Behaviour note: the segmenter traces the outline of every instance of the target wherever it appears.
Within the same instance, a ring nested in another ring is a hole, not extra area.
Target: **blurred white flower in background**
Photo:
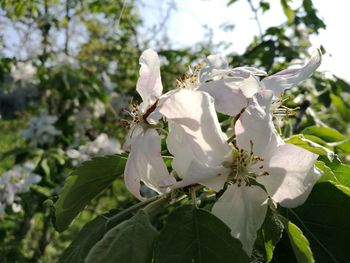
[[[117,115],[123,114],[122,110],[128,108],[130,102],[132,98],[133,97],[123,94],[122,94],[115,92],[111,92],[109,98],[109,105],[113,112]],[[123,113],[126,114],[128,113]]]
[[[32,117],[27,128],[22,130],[22,134],[25,139],[30,140],[33,146],[34,147],[52,143],[55,137],[56,136],[61,134],[61,131],[55,128],[54,123],[58,120],[57,116],[50,115],[46,112],[42,112],[41,114],[35,117]]]
[[[79,67],[79,63],[78,62],[75,58],[64,53],[59,53],[56,58],[54,62],[55,65],[68,65],[72,67],[73,68],[77,68]]]
[[[112,82],[110,78],[106,72],[104,72],[100,75],[102,75],[102,79],[104,84],[104,86],[107,90],[109,92],[113,92],[115,89],[117,85],[115,84],[117,83]]]
[[[81,109],[82,110],[76,109],[75,110],[75,115],[71,116],[70,119],[71,122],[75,123],[77,133],[76,131],[75,137],[81,139],[82,136],[85,136],[87,130],[91,129],[92,127],[92,121],[93,119],[97,119],[105,115],[106,113],[106,108],[105,104],[101,101],[100,100],[96,100],[93,104],[88,105],[88,106]]]
[[[106,110],[105,106],[103,102],[99,100],[95,100],[97,101],[92,105],[92,114],[95,119],[96,117],[96,119],[101,117],[105,115],[106,114]]]
[[[90,159],[93,157],[97,156],[101,156],[109,154],[115,154],[120,153],[122,152],[121,148],[121,144],[117,140],[113,138],[109,138],[106,134],[102,133],[95,140],[84,145],[79,146],[77,150],[75,149],[70,149],[67,151],[67,155],[72,159],[73,159],[73,165],[77,165],[79,163]]]
[[[36,73],[36,68],[29,62],[17,62],[16,64],[11,66],[11,76],[14,80],[16,83],[16,81],[31,83],[35,82],[35,78],[34,77]]]
[[[0,176],[0,214],[4,213],[5,207],[10,204],[14,212],[19,212],[22,206],[18,203],[21,199],[16,195],[29,191],[31,185],[37,183],[41,181],[41,177],[33,172],[34,167],[35,168],[33,163],[28,162],[22,165],[17,165]]]

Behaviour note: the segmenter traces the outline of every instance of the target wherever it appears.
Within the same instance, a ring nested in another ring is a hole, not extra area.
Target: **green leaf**
[[[102,238],[106,231],[105,226],[106,221],[107,222],[108,218],[104,216],[99,216],[85,225],[74,240],[72,242],[68,248],[67,248],[59,259],[58,263],[84,263],[84,260],[91,248]]]
[[[282,236],[284,227],[283,226],[283,225],[279,219],[277,214],[269,209],[263,224],[258,234],[259,238],[263,243],[263,250],[265,251],[266,257],[266,261],[267,263],[271,261],[273,257],[273,253],[275,248],[277,244],[280,240]]]
[[[206,263],[219,262],[217,263],[246,262],[250,260],[243,250],[240,242],[231,236],[230,230],[223,222],[206,210],[196,208],[192,206],[184,206],[175,210],[168,218],[165,226],[156,242],[155,253],[155,262],[160,263]]]
[[[229,6],[233,4],[239,0],[229,0],[227,4],[227,6]]]
[[[152,259],[152,253],[153,243],[159,232],[151,224],[148,216],[143,210],[139,210],[135,216],[128,220],[116,226],[107,232],[101,240],[97,242],[95,246],[90,251],[85,260],[86,263],[112,263],[116,262],[131,263],[150,263]]]
[[[326,142],[320,138],[312,135],[305,134],[303,135],[305,139],[312,141],[330,150],[330,151],[334,151],[333,147],[331,146]]]
[[[345,186],[350,187],[350,165],[339,163],[340,164],[335,164],[331,165],[332,171],[337,179],[339,183],[343,184]]]
[[[333,170],[322,162],[321,161],[317,161],[316,163],[316,167],[320,169],[323,173],[322,177],[317,181],[320,182],[327,182],[331,183],[341,191],[346,194],[350,196],[350,166],[341,163],[337,164],[332,164],[332,166]]]
[[[293,11],[289,5],[289,0],[282,0],[280,1],[283,9],[283,11],[286,16],[288,20],[288,22],[289,24],[293,22],[295,15],[294,11]]]
[[[55,216],[54,221],[56,229],[61,232],[67,228],[71,222],[84,208],[90,201],[109,186],[119,176],[123,173],[126,160],[119,155],[111,155],[107,156],[94,158],[90,161],[85,162],[73,172],[71,174],[66,180],[64,186],[61,191],[58,199],[55,205]]]
[[[282,217],[281,216],[281,221],[283,222],[285,229],[288,234],[289,239],[295,255],[297,259],[298,263],[310,263],[314,262],[313,254],[312,253],[309,242],[300,229],[294,224],[290,221]]]
[[[337,262],[347,262],[350,257],[350,251],[347,246],[350,242],[350,226],[349,222],[350,214],[350,196],[341,191],[332,182],[323,182],[315,185],[307,201],[301,206],[297,208],[288,210],[289,212],[289,218],[301,228],[304,234],[309,240],[316,262],[320,263]]]
[[[118,209],[114,209],[107,213],[97,217],[85,225],[62,255],[58,263],[83,263],[86,257],[93,246],[100,240],[101,240],[105,233],[122,222],[128,219],[139,209],[141,209],[148,204],[159,199],[155,198],[151,198],[143,202],[138,203],[128,208],[121,211]]]
[[[40,165],[47,176],[50,176],[50,167],[49,167],[47,159],[42,159],[41,163],[40,164]]]
[[[311,126],[306,128],[300,133],[305,134],[307,134],[312,135],[318,137],[327,142],[334,142],[343,141],[347,138],[346,137],[336,130],[331,128],[314,126]]]
[[[348,140],[346,141],[341,143],[337,145],[336,144],[336,148],[341,150],[345,152],[346,153],[350,153],[350,140]]]
[[[336,182],[338,181],[336,177],[330,167],[327,166],[324,162],[320,161],[316,161],[315,165],[318,169],[322,171],[322,175],[317,182],[323,182],[332,181]]]
[[[331,151],[325,147],[313,141],[307,139],[301,134],[297,134],[299,135],[294,135],[287,139],[286,142],[286,143],[293,144],[300,147],[319,155],[324,156],[326,156],[329,160],[333,160],[335,154]]]
[[[332,103],[335,107],[337,111],[340,115],[345,121],[350,121],[350,112],[349,105],[345,105],[347,104],[342,100],[342,98],[337,96],[333,94],[331,94],[331,99]]]

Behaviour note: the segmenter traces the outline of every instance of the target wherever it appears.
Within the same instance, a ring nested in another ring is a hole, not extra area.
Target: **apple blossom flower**
[[[20,81],[18,82],[25,83],[35,83],[35,75],[37,71],[36,69],[31,62],[16,62],[18,63],[12,65],[11,68],[11,76],[15,82]]]
[[[202,69],[199,74],[200,83],[198,89],[209,93],[215,100],[215,106],[217,111],[231,116],[235,116],[239,114],[243,108],[247,105],[247,99],[251,98],[256,93],[262,90],[272,90],[275,96],[279,97],[284,90],[297,85],[309,77],[319,66],[321,62],[321,52],[317,50],[306,65],[300,68],[292,68],[281,71],[269,76],[263,71],[250,67],[228,68],[228,64],[224,59],[217,55],[212,55],[207,58],[207,66]],[[265,77],[259,82],[258,77]]]
[[[34,168],[34,164],[28,162],[22,165],[15,165],[12,169],[7,171],[0,176],[0,214],[4,213],[5,207],[9,204],[14,212],[18,212],[21,207],[18,203],[19,199],[18,194],[23,193],[29,191],[31,185],[37,183],[41,181],[41,177],[38,175],[32,172]]]
[[[174,185],[174,187],[183,187],[195,183],[199,183],[212,189],[218,191],[222,188],[227,178],[224,167],[221,166],[222,158],[217,156],[226,156],[229,158],[231,150],[226,141],[227,139],[226,135],[222,133],[220,125],[217,118],[215,109],[227,114],[234,113],[239,109],[238,113],[247,105],[247,98],[243,96],[237,96],[236,92],[242,93],[241,89],[233,89],[220,80],[214,80],[207,83],[207,79],[214,78],[214,74],[221,75],[220,70],[224,70],[226,75],[230,72],[234,75],[230,80],[238,85],[248,85],[252,79],[257,83],[254,78],[248,78],[253,70],[243,68],[231,69],[227,70],[222,68],[227,64],[217,56],[209,56],[209,60],[208,64],[211,68],[204,68],[206,77],[201,77],[201,65],[197,66],[187,74],[183,80],[177,82],[178,89],[172,91],[165,96],[159,104],[159,113],[166,117],[169,127],[169,133],[167,139],[167,144],[169,152],[174,156],[172,166],[177,176],[182,180]],[[195,173],[199,168],[203,168],[201,174]],[[239,101],[230,100],[237,98],[243,98]],[[249,79],[245,82],[242,74]],[[211,89],[206,89],[210,84]],[[232,108],[236,108],[233,113]]]
[[[213,206],[212,213],[225,222],[231,229],[231,234],[242,242],[244,250],[250,255],[257,235],[256,233],[264,221],[267,209],[267,202],[269,197],[275,202],[285,207],[294,207],[303,204],[321,173],[313,167],[318,155],[293,145],[285,144],[274,128],[270,112],[270,107],[273,96],[273,91],[265,90],[254,95],[245,110],[235,124],[236,143],[231,162],[226,162],[222,165],[231,169],[228,176],[230,184],[224,193]],[[264,186],[265,190],[255,183],[256,182]]]
[[[89,160],[93,157],[98,156],[102,156],[108,154],[117,154],[122,152],[120,142],[115,139],[109,138],[107,134],[101,133],[95,140],[84,145],[79,146],[77,150],[75,149],[71,149],[67,150],[67,155],[73,160],[73,164],[76,165],[81,162]]]
[[[227,178],[224,174],[227,169],[221,166],[223,156],[229,157],[230,153],[230,146],[226,143],[227,137],[222,131],[216,115],[213,98],[208,93],[196,90],[186,89],[179,89],[171,95],[167,97],[160,106],[159,112],[167,118],[169,126],[169,133],[167,139],[167,146],[169,151],[174,157],[172,162],[172,166],[176,173],[182,180],[173,186],[176,187],[183,187],[191,184],[198,183],[218,191],[222,188]],[[218,168],[213,175],[214,167]],[[195,172],[201,168],[201,173]]]
[[[29,123],[27,128],[22,131],[22,134],[25,139],[31,140],[31,144],[35,147],[40,146],[45,144],[49,144],[53,142],[55,137],[63,133],[54,126],[54,125],[58,118],[54,115],[50,115],[46,112],[42,112],[39,116],[32,117]]]
[[[133,120],[123,148],[130,151],[125,169],[124,176],[126,186],[132,194],[141,200],[145,199],[140,194],[140,181],[153,190],[159,193],[164,193],[168,186],[175,184],[175,179],[169,175],[169,173],[160,153],[161,149],[161,138],[156,129],[156,123],[158,116],[154,116],[163,88],[160,73],[160,63],[157,53],[150,49],[142,53],[140,60],[141,67],[136,89],[142,98],[142,102],[139,106],[133,103],[131,113]]]

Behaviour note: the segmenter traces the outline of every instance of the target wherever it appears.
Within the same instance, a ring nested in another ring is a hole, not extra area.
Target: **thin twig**
[[[259,20],[258,13],[258,9],[254,7],[254,6],[251,0],[247,0],[253,13],[254,13],[254,20],[256,21],[258,28],[260,37],[262,37],[263,33],[262,32],[262,28]]]

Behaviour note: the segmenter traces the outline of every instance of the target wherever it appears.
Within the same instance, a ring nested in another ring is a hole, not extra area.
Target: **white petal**
[[[163,88],[161,81],[160,68],[160,62],[157,53],[151,49],[148,49],[143,52],[139,60],[141,65],[140,72],[140,76],[137,83],[137,90],[141,97],[143,102],[140,106],[141,110],[145,110],[154,104],[155,102],[160,96],[162,92]]]
[[[184,133],[181,138],[184,141],[177,146],[171,147],[168,149],[174,156],[175,160],[181,153],[180,145],[183,145],[187,143],[191,150],[193,157],[200,162],[205,163],[210,166],[219,166],[225,157],[230,154],[230,148],[226,141],[226,136],[221,130],[214,107],[213,98],[209,96],[206,92],[195,91],[182,89],[168,97],[160,107],[160,111],[167,119],[172,121],[183,128]],[[168,136],[168,140],[178,141],[180,140],[170,138],[176,136],[176,132],[171,132]],[[178,147],[180,149],[174,151],[174,147]]]
[[[243,246],[243,248],[247,253],[250,256],[252,252],[253,246],[257,236],[257,231],[261,226],[265,218],[267,207],[267,195],[264,190],[257,186],[246,187],[244,186],[238,187],[235,185],[228,187],[224,194],[220,198],[213,206],[212,213],[219,218],[230,227],[232,236],[240,240]]]
[[[159,193],[164,193],[167,189],[163,188],[164,184],[169,185],[169,181],[175,183],[175,179],[170,176],[163,160],[160,154],[161,146],[161,139],[158,133],[153,129],[147,129],[144,133],[139,135],[131,146],[131,150],[127,162],[124,175],[126,185],[129,191],[141,200],[143,199],[140,195],[140,181],[142,181],[150,188]]]
[[[274,201],[279,203],[283,206],[290,207],[295,207],[303,203],[308,196],[313,186],[319,177],[320,175],[314,168],[314,164],[318,156],[315,154],[294,145],[286,144],[278,147],[269,160],[265,161],[264,168],[269,174],[268,176],[258,177],[257,181],[265,186],[266,190]]]
[[[255,94],[261,90],[261,87],[258,81],[254,76],[250,75],[249,77],[244,79],[244,81],[240,82],[240,88],[245,96],[248,98],[250,98]]]
[[[238,80],[231,78],[225,78],[219,80],[207,82],[200,85],[198,90],[204,91],[210,94],[214,98],[215,102],[215,108],[217,112],[220,112],[231,116],[235,116],[240,113],[243,108],[247,106],[247,100],[245,96],[240,88],[240,81],[242,80]]]
[[[175,186],[175,188],[184,187],[189,185],[198,183],[207,187],[217,192],[221,190],[226,182],[227,176],[230,170],[221,166],[212,167],[194,160],[192,160],[184,176],[182,181],[178,182]]]
[[[206,60],[205,63],[206,61],[207,66],[203,68],[200,72],[199,80],[202,83],[209,80],[214,78],[213,73],[219,71],[221,72],[222,71],[226,69],[227,69],[228,65],[227,61],[222,57],[219,55],[209,55]]]
[[[297,85],[304,80],[311,76],[316,69],[320,66],[322,58],[320,50],[317,50],[312,56],[310,60],[304,67],[296,69],[289,69],[283,70],[262,80],[261,82],[264,88],[267,89],[272,90],[276,96],[279,96],[285,89],[290,88]]]
[[[243,66],[245,67],[238,67],[233,69],[233,71],[237,72],[241,71],[239,72],[245,72],[251,75],[256,76],[265,76],[268,74],[264,71],[253,67],[249,67]]]
[[[183,127],[174,122],[169,120],[168,122],[169,132],[167,139],[167,147],[170,153],[175,157],[172,162],[172,166],[179,176],[179,177],[184,178],[187,170],[194,157],[193,152],[187,139],[187,135]]]
[[[126,151],[130,151],[131,147],[131,146],[134,142],[137,137],[142,133],[143,133],[143,128],[139,125],[135,123],[133,123],[129,130],[124,143],[122,149]]]
[[[248,106],[237,121],[235,125],[235,131],[237,140],[237,144],[240,149],[244,149],[247,151],[251,150],[251,141],[253,144],[253,153],[262,157],[268,157],[275,150],[277,146],[284,143],[280,136],[277,133],[274,127],[270,114],[270,107],[273,94],[271,91],[266,90],[258,93],[253,97]]]
[[[228,63],[227,63],[226,59],[217,54],[213,55],[209,55],[207,58],[207,62],[208,66],[214,69],[224,69],[228,67]]]

